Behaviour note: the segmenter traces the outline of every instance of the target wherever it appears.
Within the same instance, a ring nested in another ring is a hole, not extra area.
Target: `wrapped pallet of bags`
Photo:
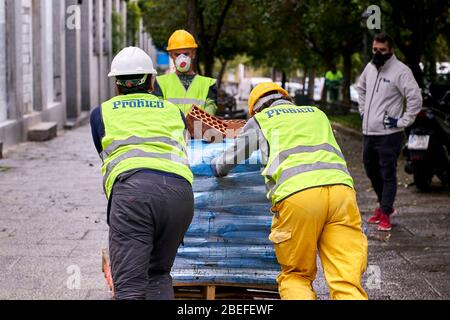
[[[188,151],[191,168],[195,176],[194,186],[195,204],[195,212],[193,220],[185,238],[184,243],[179,250],[172,273],[174,284],[193,285],[197,284],[208,285],[224,285],[248,287],[270,286],[276,289],[276,277],[280,271],[276,259],[272,243],[268,239],[272,218],[269,201],[267,201],[264,180],[260,173],[262,168],[260,153],[256,152],[244,163],[237,166],[227,177],[218,179],[213,176],[210,164],[211,160],[219,155],[228,147],[233,144],[233,140],[226,140],[222,143],[208,144],[198,140],[192,140]]]

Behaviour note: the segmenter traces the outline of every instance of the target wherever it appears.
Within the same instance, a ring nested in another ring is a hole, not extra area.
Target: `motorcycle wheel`
[[[431,183],[433,175],[433,171],[429,167],[429,163],[428,165],[423,161],[415,161],[413,164],[413,172],[414,182],[418,190],[426,192],[431,190]]]

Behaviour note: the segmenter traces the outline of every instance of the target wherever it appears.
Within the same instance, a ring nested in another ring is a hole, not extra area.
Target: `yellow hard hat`
[[[248,102],[249,112],[250,117],[251,116],[255,116],[255,112],[254,108],[259,99],[269,92],[276,91],[283,95],[284,96],[289,96],[289,93],[284,89],[278,85],[272,82],[264,82],[266,83],[261,83],[256,86],[252,91],[250,94]]]
[[[167,51],[171,51],[181,49],[187,49],[191,48],[194,49],[198,48],[198,46],[193,36],[188,32],[184,30],[176,30],[169,39],[168,44]]]

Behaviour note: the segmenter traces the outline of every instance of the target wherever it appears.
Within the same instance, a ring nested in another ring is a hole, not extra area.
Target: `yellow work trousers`
[[[276,256],[281,268],[281,272],[277,279],[281,298],[289,300],[312,300],[318,298],[312,286],[317,273],[317,266],[316,259],[318,251],[330,292],[331,299],[351,300],[356,299],[369,299],[361,284],[361,276],[365,272],[367,264],[368,244],[367,239],[361,228],[361,219],[354,189],[343,185],[333,185],[308,189],[295,194],[287,198],[272,208],[275,213],[272,224],[272,230],[269,238],[274,244]]]

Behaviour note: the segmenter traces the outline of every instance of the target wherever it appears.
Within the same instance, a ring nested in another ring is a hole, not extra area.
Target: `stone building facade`
[[[42,123],[50,123],[57,124],[58,129],[71,128],[87,122],[91,109],[113,95],[113,83],[107,77],[109,67],[113,57],[112,48],[112,13],[114,9],[126,18],[126,0],[0,0],[0,144],[5,148],[27,140],[30,128]]]

